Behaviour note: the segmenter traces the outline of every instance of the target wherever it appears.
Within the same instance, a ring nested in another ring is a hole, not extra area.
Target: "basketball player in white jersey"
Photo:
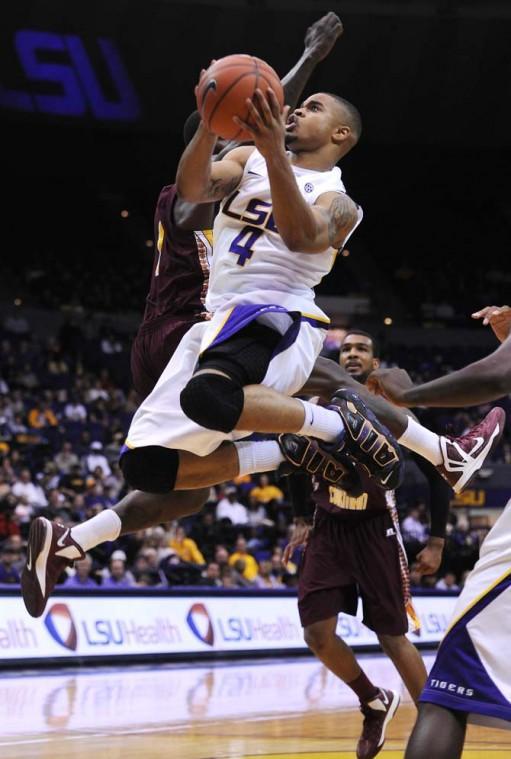
[[[330,271],[336,254],[362,219],[362,212],[346,194],[337,163],[357,142],[362,128],[356,107],[335,95],[321,93],[308,98],[286,123],[273,92],[257,90],[253,101],[247,101],[252,126],[246,125],[256,145],[236,148],[220,161],[211,161],[216,138],[202,125],[181,158],[177,174],[179,196],[192,203],[223,201],[214,226],[215,249],[206,304],[213,317],[209,323],[195,325],[184,338],[153,391],[135,414],[128,436],[121,466],[130,485],[143,490],[179,489],[197,485],[189,477],[195,470],[204,475],[206,463],[200,460],[217,450],[222,442],[236,440],[254,432],[300,432],[334,444],[344,435],[342,415],[333,409],[321,409],[290,397],[303,386],[321,349],[329,318],[315,305],[313,288]],[[394,474],[401,466],[395,443],[376,422],[376,433],[388,457],[374,465],[374,473]],[[266,469],[277,467],[283,457],[279,452],[278,459],[264,462]],[[286,140],[294,152],[286,153]],[[238,459],[245,449],[237,447]]]
[[[482,544],[479,560],[470,574],[458,599],[450,626],[442,642],[422,695],[418,718],[407,747],[406,759],[458,759],[462,754],[467,721],[485,725],[511,728],[511,500]],[[378,370],[373,374],[372,387],[401,406],[470,406],[491,401],[511,393],[511,308],[491,306],[472,315],[490,324],[503,344],[489,356],[445,377],[414,387],[407,373],[400,369]]]
[[[392,490],[398,482],[402,459],[394,439],[356,396],[336,401],[335,407],[324,408],[290,397],[304,386],[321,348],[328,319],[315,303],[313,287],[330,271],[336,255],[362,219],[362,211],[346,194],[337,163],[357,143],[362,129],[358,110],[343,98],[323,92],[309,97],[285,122],[273,91],[257,91],[253,101],[247,101],[250,124],[238,123],[250,132],[255,146],[234,148],[222,161],[211,161],[216,138],[202,125],[181,158],[176,180],[181,197],[193,203],[223,201],[214,226],[215,249],[206,306],[214,315],[211,322],[194,326],[186,335],[155,388],[134,416],[121,462],[126,479],[133,487],[152,492],[199,487],[239,475],[278,468],[284,457],[275,441],[220,447],[221,442],[239,440],[251,432],[296,432],[318,440],[296,459],[306,464],[328,445],[335,462],[344,446],[363,461],[382,486]],[[442,458],[438,436],[407,420],[400,441],[439,466],[449,461],[448,449]],[[460,490],[479,467],[501,431],[499,411],[484,421],[484,445],[476,457],[467,456],[452,485]],[[363,435],[349,433],[352,424],[363,427]],[[331,466],[333,460],[324,456],[321,472]]]
[[[399,480],[402,458],[394,438],[354,393],[337,391],[335,405],[326,409],[288,396],[302,388],[321,348],[327,319],[314,302],[313,286],[328,272],[337,252],[360,221],[361,211],[345,193],[336,162],[356,144],[361,131],[359,114],[349,102],[324,92],[311,97],[284,123],[274,95],[260,93],[251,107],[251,132],[256,147],[238,148],[216,163],[210,161],[216,138],[201,127],[183,155],[178,172],[179,192],[192,203],[224,199],[215,231],[215,257],[206,307],[217,310],[211,322],[195,324],[183,339],[155,387],[134,416],[121,461],[127,481],[135,489],[149,495],[199,488],[246,474],[276,469],[285,459],[347,487],[346,468],[354,463],[344,449],[359,459],[382,486],[392,490]],[[53,523],[35,532],[30,544],[31,614],[41,615],[63,561],[73,561],[101,542],[117,540],[123,524],[113,509],[106,510],[72,529]],[[434,434],[379,399],[374,399],[403,444],[431,461],[459,493],[470,480],[501,433],[499,414],[493,412],[458,442],[463,450],[470,446],[474,434],[482,435],[485,443],[475,456],[467,455],[452,469],[450,455],[453,443]],[[301,432],[302,449],[283,451],[276,441],[223,443],[244,437],[251,432]],[[332,389],[349,385],[350,376],[331,374]],[[286,154],[285,140],[293,152]]]

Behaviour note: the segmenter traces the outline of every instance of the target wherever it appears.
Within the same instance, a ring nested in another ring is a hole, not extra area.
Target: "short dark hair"
[[[349,328],[346,333],[341,343],[341,349],[343,344],[349,335],[355,334],[364,336],[370,339],[372,343],[373,349],[373,358],[380,358],[380,351],[378,342],[371,333],[363,329],[359,329],[355,327],[356,328]]]
[[[355,138],[357,143],[362,133],[362,121],[360,112],[353,104],[344,98],[334,93],[328,92],[326,94],[335,99],[344,109],[348,117],[348,124]]]
[[[199,126],[201,119],[199,112],[195,109],[188,117],[185,122],[183,129],[183,136],[185,145],[187,146],[194,136]]]

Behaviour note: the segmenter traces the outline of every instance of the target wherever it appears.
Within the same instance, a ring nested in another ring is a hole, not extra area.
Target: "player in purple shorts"
[[[450,626],[443,640],[421,696],[419,714],[407,747],[405,759],[459,759],[462,755],[467,722],[511,729],[511,500],[483,542],[479,559],[469,576],[458,599]],[[511,393],[511,308],[490,306],[472,315],[491,325],[502,345],[490,355],[458,371],[414,388],[408,374],[400,369],[379,370],[370,381],[374,389],[402,406],[463,407],[492,401]]]

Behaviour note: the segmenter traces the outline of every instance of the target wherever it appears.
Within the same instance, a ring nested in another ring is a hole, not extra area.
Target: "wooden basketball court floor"
[[[167,757],[180,759],[352,759],[362,720],[352,693],[313,658],[214,664],[131,666],[3,673],[0,680],[0,758],[5,759],[153,759]],[[475,727],[469,729],[464,759],[511,759],[511,732]],[[402,705],[390,726],[385,746],[380,755],[384,759],[401,759],[416,711],[404,692]],[[382,655],[361,657],[364,668],[377,684],[400,689],[400,681],[393,667]],[[432,656],[427,655],[426,664],[431,666]]]

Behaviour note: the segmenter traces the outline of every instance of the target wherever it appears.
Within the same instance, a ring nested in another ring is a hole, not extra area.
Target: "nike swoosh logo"
[[[61,547],[59,548],[64,548],[65,546],[65,541],[68,536],[70,532],[70,528],[67,528],[65,532],[57,541],[57,546]]]
[[[251,174],[255,176],[261,177],[262,175],[256,172],[249,170],[248,170],[247,174]]]
[[[204,103],[206,98],[209,91],[216,91],[217,87],[217,83],[215,79],[211,79],[206,86],[204,90],[202,99],[202,103]]]
[[[28,544],[27,549],[27,555],[26,570],[30,572],[32,568],[32,557],[30,547]]]

